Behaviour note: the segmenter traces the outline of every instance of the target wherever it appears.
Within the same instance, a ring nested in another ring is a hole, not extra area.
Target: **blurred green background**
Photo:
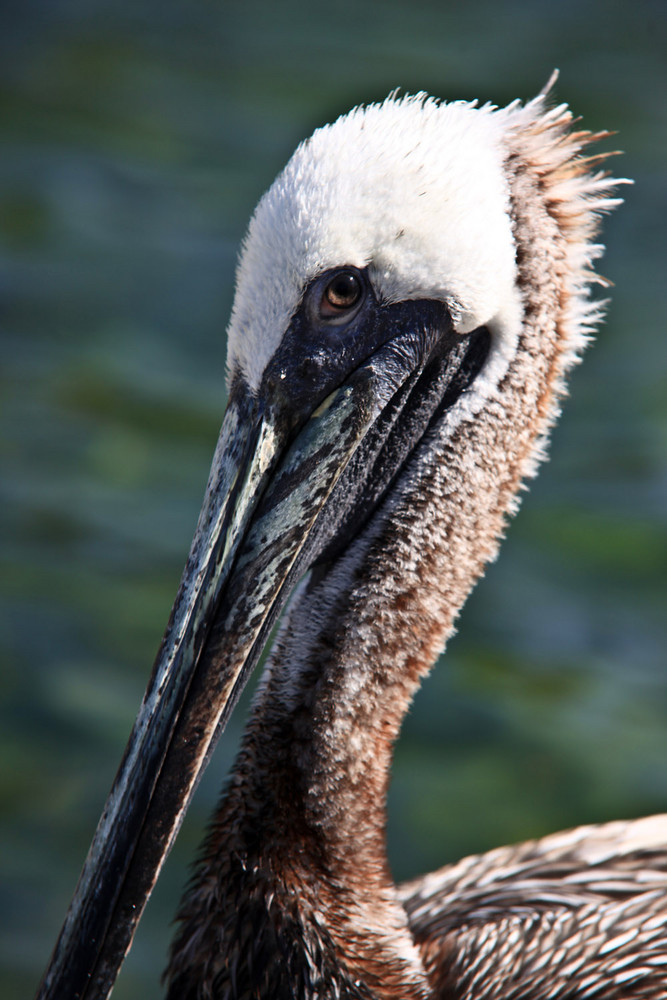
[[[418,699],[398,749],[390,805],[389,836],[394,873],[403,878],[468,853],[575,824],[647,813],[666,808],[667,351],[664,319],[667,5],[663,2],[402,2],[329,4],[171,0],[5,0],[0,15],[0,280],[2,447],[0,854],[1,887],[0,996],[30,997],[48,957],[145,685],[190,541],[224,404],[224,340],[237,248],[252,207],[301,138],[358,102],[380,99],[395,87],[502,103],[534,95],[557,65],[562,73],[557,93],[592,127],[620,131],[607,145],[627,151],[613,168],[636,179],[625,206],[606,224],[604,273],[616,283],[609,321],[572,381],[572,397],[553,439],[552,460],[532,487],[500,556],[468,603],[458,636]],[[143,922],[114,996],[127,999],[157,996],[175,904],[243,723],[237,714],[211,766]]]

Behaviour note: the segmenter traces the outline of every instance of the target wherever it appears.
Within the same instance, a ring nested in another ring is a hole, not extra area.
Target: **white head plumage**
[[[446,302],[456,330],[463,334],[485,324],[493,336],[483,384],[497,383],[513,356],[522,320],[510,199],[509,160],[519,152],[543,183],[544,196],[564,235],[568,293],[564,351],[572,360],[601,316],[600,304],[589,300],[589,285],[596,279],[591,266],[603,249],[591,241],[598,213],[620,203],[608,193],[620,181],[589,172],[590,162],[576,154],[598,135],[571,132],[572,117],[566,105],[549,108],[545,91],[524,106],[518,100],[503,109],[463,102],[446,103],[418,94],[355,109],[303,142],[258,204],[245,238],[237,273],[237,289],[228,332],[228,371],[241,374],[251,390],[256,391],[267,363],[277,349],[308,283],[326,270],[347,265],[366,268],[380,302],[430,298]]]
[[[515,266],[507,181],[503,173],[504,145],[508,116],[517,106],[501,111],[460,102],[445,104],[419,94],[356,109],[302,143],[259,204],[249,226],[238,270],[236,296],[229,331],[229,368],[241,371],[251,388],[256,389],[267,362],[277,348],[307,283],[328,268],[347,265],[367,268],[378,299],[387,302],[419,298],[446,300],[458,331],[463,333],[491,322],[508,334],[516,326],[519,309],[515,286]]]

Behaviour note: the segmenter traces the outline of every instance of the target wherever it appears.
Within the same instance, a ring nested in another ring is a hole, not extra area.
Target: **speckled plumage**
[[[370,521],[326,570],[314,569],[293,599],[254,703],[240,755],[184,901],[168,973],[170,1000],[245,1000],[343,998],[574,1000],[667,997],[667,818],[649,827],[613,825],[544,841],[475,858],[399,891],[390,879],[385,852],[385,801],[394,742],[416,688],[443,648],[467,595],[494,555],[524,479],[534,474],[563,393],[564,378],[601,314],[589,297],[599,212],[613,207],[610,182],[582,152],[597,136],[574,131],[567,108],[546,109],[543,97],[526,106],[441,113],[442,122],[463,129],[467,151],[477,135],[492,146],[499,192],[494,204],[505,205],[510,261],[499,261],[499,270],[514,277],[497,299],[498,315],[483,312],[494,296],[457,276],[459,313],[487,325],[505,345],[458,401],[431,425]],[[263,351],[252,309],[252,269],[316,227],[307,225],[309,164],[306,144],[264,201],[250,231],[239,275],[243,287],[233,322],[230,367],[258,385]],[[279,303],[284,321],[312,274],[298,268],[372,263],[372,239],[362,261],[345,253],[345,231],[320,250],[309,242],[299,260],[284,262],[293,299]],[[383,113],[413,140],[422,113],[426,143],[438,118],[438,104],[412,99],[369,110],[374,129]],[[419,242],[412,239],[408,270],[384,253],[383,287],[404,297],[435,296],[440,276],[406,292],[406,275],[422,274]],[[328,139],[359,135],[363,109],[312,141],[320,164]],[[590,867],[585,842],[611,845],[602,865]],[[277,274],[275,261],[255,279],[259,290],[270,290]],[[290,196],[298,200],[280,219],[274,246],[266,235]],[[451,208],[451,225],[475,196],[474,190]],[[387,179],[386,191],[400,191],[401,173]],[[393,149],[400,166],[399,133],[382,150]],[[354,170],[354,149],[346,146],[346,169]],[[475,246],[462,238],[463,255],[475,256]],[[483,239],[483,227],[474,226],[469,240]],[[635,850],[622,850],[635,831]]]

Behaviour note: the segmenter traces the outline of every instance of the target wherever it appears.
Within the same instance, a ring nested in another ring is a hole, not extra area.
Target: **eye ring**
[[[363,285],[361,279],[357,273],[350,269],[343,269],[334,274],[329,280],[324,288],[319,306],[319,313],[321,318],[327,320],[343,319],[359,305],[363,292]]]

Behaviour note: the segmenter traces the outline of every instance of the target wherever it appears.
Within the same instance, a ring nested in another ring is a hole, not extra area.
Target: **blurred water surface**
[[[460,633],[416,702],[398,749],[389,823],[392,865],[400,878],[467,853],[574,824],[663,810],[667,803],[665,568],[667,564],[667,371],[664,320],[667,7],[662,3],[544,2],[404,3],[316,5],[165,0],[13,0],[0,12],[0,280],[2,447],[0,858],[0,994],[7,999],[32,994],[49,954],[146,682],[189,544],[224,404],[224,337],[238,244],[253,205],[301,138],[356,103],[383,98],[394,87],[499,103],[534,95],[556,65],[563,71],[558,92],[592,128],[614,128],[627,155],[613,166],[638,182],[604,232],[610,248],[602,269],[616,283],[609,321],[572,382],[572,398],[553,440],[552,459],[530,491],[501,555],[465,608]],[[158,995],[169,927],[190,859],[233,753],[242,720],[236,715],[199,793],[114,995],[121,1000]]]

